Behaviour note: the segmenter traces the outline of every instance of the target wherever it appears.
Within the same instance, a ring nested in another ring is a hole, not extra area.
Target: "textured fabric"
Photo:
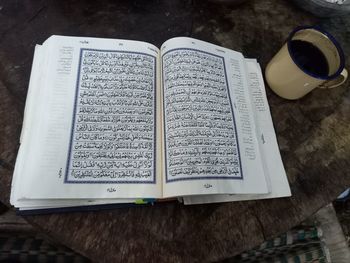
[[[85,262],[89,262],[86,258],[63,246],[57,244],[53,245],[43,239],[39,236],[22,235],[14,233],[0,233],[0,262],[35,262],[44,263],[50,262],[65,263],[72,262],[76,263]]]
[[[316,227],[306,227],[300,228],[300,227],[292,230],[273,239],[267,241],[254,249],[241,254],[227,261],[228,262],[276,262],[287,263],[316,262],[324,263],[328,262],[325,253],[325,246],[320,239],[321,234]]]

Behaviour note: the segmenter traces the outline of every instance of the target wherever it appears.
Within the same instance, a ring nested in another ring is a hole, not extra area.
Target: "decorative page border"
[[[163,123],[164,127],[164,134],[165,156],[165,175],[166,183],[181,181],[201,180],[212,179],[228,179],[243,180],[243,175],[241,158],[238,139],[238,133],[237,133],[235,117],[234,112],[232,105],[231,97],[229,88],[228,83],[226,70],[225,61],[224,57],[208,52],[192,48],[177,48],[166,51],[162,56],[162,84],[163,88],[162,90],[163,94],[163,98],[165,98],[165,92],[163,62],[163,58],[167,53],[178,50],[188,50],[200,52],[214,56],[222,59],[224,68],[226,87],[232,115],[234,132],[235,132],[235,137],[237,145],[239,164],[240,171],[241,177],[214,176],[210,176],[206,177],[202,176],[187,178],[182,178],[170,179],[168,178],[167,159],[167,152],[166,129],[166,124],[165,122],[166,118],[166,114],[165,107],[163,107],[163,111],[164,121]]]
[[[136,52],[116,50],[91,49],[89,48],[81,48],[79,58],[78,71],[76,85],[76,89],[74,101],[74,107],[72,119],[72,123],[68,154],[67,158],[67,162],[64,180],[64,183],[83,184],[144,184],[156,184],[156,151],[157,147],[156,142],[156,125],[157,121],[156,106],[157,108],[156,100],[157,96],[156,95],[157,91],[156,90],[157,80],[156,75],[157,69],[156,56],[140,52]],[[129,181],[125,180],[117,181],[108,180],[102,181],[85,181],[81,180],[77,181],[73,180],[69,180],[68,177],[69,167],[71,162],[72,144],[73,139],[76,115],[77,102],[79,90],[82,55],[84,50],[89,51],[94,51],[124,53],[139,54],[148,56],[154,58],[154,83],[153,87],[154,91],[154,135],[153,140],[154,144],[153,154],[154,158],[153,163],[153,181]]]

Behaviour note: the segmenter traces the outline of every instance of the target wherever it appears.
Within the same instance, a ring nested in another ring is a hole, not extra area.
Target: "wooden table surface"
[[[331,201],[350,184],[350,97],[348,81],[344,86],[330,90],[316,90],[299,101],[286,101],[276,96],[268,89],[268,97],[282,156],[291,186],[293,197],[281,199],[192,206],[174,204],[94,212],[59,214],[25,217],[29,222],[43,232],[95,261],[115,262],[120,261],[215,261],[229,257],[259,244],[264,240],[289,229]],[[169,38],[177,36],[189,36],[218,44],[241,52],[247,57],[257,57],[263,68],[269,60],[280,47],[290,31],[300,24],[318,24],[334,34],[344,48],[348,66],[350,57],[350,18],[319,19],[299,9],[286,0],[252,0],[236,8],[210,4],[203,1],[163,1],[159,0],[137,1],[86,1],[8,1],[0,1],[0,180],[0,200],[9,206],[10,185],[17,152],[27,89],[35,43],[41,43],[53,34],[131,39],[147,41],[159,46]]]

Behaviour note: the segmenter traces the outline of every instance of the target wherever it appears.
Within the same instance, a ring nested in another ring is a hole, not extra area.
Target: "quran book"
[[[186,204],[238,201],[291,196],[290,189],[279,151],[260,67],[255,59],[247,59],[239,52],[191,38],[181,37],[169,39],[159,48],[149,43],[128,40],[59,36],[52,36],[41,45],[36,45],[27,97],[19,149],[14,172],[11,191],[11,203],[21,211],[120,204],[129,204],[174,198]]]

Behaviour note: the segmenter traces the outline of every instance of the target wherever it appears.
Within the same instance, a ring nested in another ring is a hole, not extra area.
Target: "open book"
[[[26,104],[21,139],[12,184],[11,203],[21,210],[26,210],[136,202],[150,199],[177,198],[187,204],[222,202],[290,196],[290,190],[281,159],[266,96],[260,67],[255,60],[244,58],[242,54],[225,48],[191,38],[180,37],[168,40],[159,49],[151,44],[137,41],[76,37],[52,36],[41,45],[36,45]]]

